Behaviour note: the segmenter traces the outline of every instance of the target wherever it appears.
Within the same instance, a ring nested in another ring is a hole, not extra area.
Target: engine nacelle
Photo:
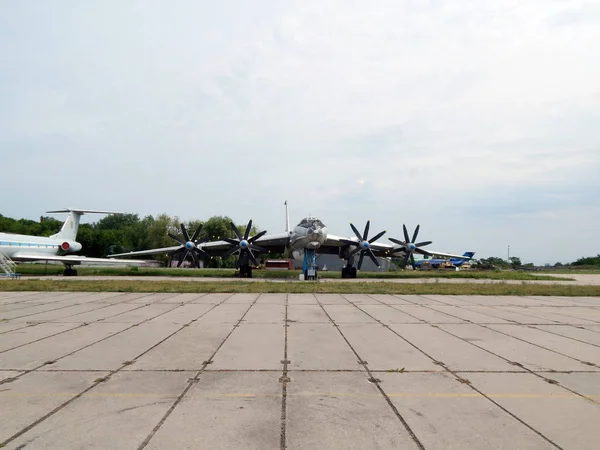
[[[65,253],[71,253],[79,251],[82,249],[82,245],[80,243],[73,241],[63,241],[60,245],[60,250]]]

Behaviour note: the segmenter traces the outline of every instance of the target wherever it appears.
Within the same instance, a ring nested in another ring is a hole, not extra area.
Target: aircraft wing
[[[126,260],[120,259],[120,260],[108,258],[93,258],[89,257],[72,255],[70,256],[46,255],[34,254],[26,254],[18,253],[10,256],[13,261],[20,262],[47,261],[54,261],[66,264],[79,265],[83,263],[94,263],[117,264],[124,264],[122,263],[139,265],[147,261],[141,260]]]
[[[270,235],[265,235],[253,242],[254,244],[265,248],[269,251],[278,253],[283,252],[289,240],[289,234],[284,232]],[[223,256],[226,252],[232,248],[231,243],[221,240],[199,244],[198,247],[203,250],[211,256]],[[116,258],[128,256],[136,256],[162,254],[174,252],[182,248],[182,245],[177,246],[168,247],[146,250],[109,255],[107,256]]]
[[[405,248],[397,245],[375,242],[369,245],[376,257],[397,257],[406,255]],[[340,247],[346,245],[348,241],[357,242],[358,244],[358,239],[354,237],[349,238],[332,235],[328,235],[326,242],[321,246],[320,251],[322,253],[337,253]],[[463,259],[467,260],[472,258],[467,256],[454,254],[421,248],[417,248],[413,252],[428,256],[434,256]]]

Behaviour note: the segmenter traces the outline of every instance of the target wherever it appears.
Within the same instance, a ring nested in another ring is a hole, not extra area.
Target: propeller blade
[[[420,224],[419,226],[418,224],[414,232],[412,241],[410,242],[415,242],[420,228]]]
[[[209,257],[208,253],[201,249],[196,247],[196,248],[193,249],[194,252],[206,258],[209,258],[210,256]]]
[[[419,247],[429,245],[433,242],[431,241],[426,241],[422,242],[415,244],[416,247]]]
[[[364,256],[364,252],[361,252],[359,259],[358,266],[357,264],[357,269],[360,270],[362,265]]]
[[[402,241],[392,238],[388,238],[390,241],[395,243],[404,247],[406,246],[406,243]]]
[[[345,243],[343,244],[357,246],[360,244],[358,242],[345,239],[340,239],[340,242]]]
[[[235,246],[227,252],[226,252],[225,256],[229,256],[233,254],[239,250],[240,250],[240,248],[239,246]]]
[[[364,231],[362,241],[367,240],[369,230],[370,226],[370,221],[367,221]]]
[[[259,265],[257,260],[255,258],[252,252],[248,250],[249,258],[255,266],[257,266]]]
[[[360,251],[362,250],[360,249],[362,248],[358,247],[357,248],[350,252],[348,256],[351,257]]]
[[[239,240],[239,241],[243,240],[243,236],[241,234],[238,229],[233,222],[230,222],[230,225],[235,234]]]
[[[413,268],[413,270],[416,270],[416,266],[414,256],[411,252],[410,256],[411,264]]]
[[[406,266],[410,257],[411,253],[407,253],[403,261],[402,266],[403,269],[407,267]]]
[[[267,252],[267,249],[264,248],[256,245],[251,244],[250,246],[249,244],[249,248],[252,250],[263,253]]]
[[[406,227],[403,223],[403,229],[405,240],[406,243],[410,242],[409,235],[408,237],[408,232]]]
[[[177,236],[173,234],[169,233],[168,232],[168,236],[175,240],[182,245],[185,245],[186,242],[182,240]]]
[[[427,256],[433,256],[433,254],[424,249],[417,248],[413,251],[416,253]]]
[[[192,242],[195,242],[199,235],[201,231],[202,227],[202,225],[199,225],[193,235],[191,239]]]
[[[361,241],[363,240],[360,234],[356,228],[351,222],[350,225],[353,231],[359,240]]]
[[[189,249],[186,248],[186,249],[183,255],[180,259],[177,265],[178,268],[182,265],[185,260],[186,260],[189,253]]]
[[[184,224],[182,223],[180,223],[180,227],[183,235],[186,240],[186,241],[190,241],[190,237]]]
[[[383,231],[381,232],[372,238],[367,242],[372,243],[376,241],[383,236],[386,232],[387,231]]]
[[[252,224],[252,220],[250,220],[247,225],[244,236],[245,241],[246,240],[248,240],[249,234],[251,230]]]
[[[198,258],[195,252],[190,252],[190,253],[192,257],[193,263],[193,267],[198,268],[200,268],[200,263]]]
[[[379,268],[380,266],[379,262],[375,256],[371,249],[369,249],[367,255],[368,253],[368,255],[375,265]]]
[[[265,229],[254,236],[248,239],[248,242],[251,243],[252,243],[257,240],[261,237],[267,233],[267,232]]]
[[[222,240],[231,244],[235,246],[237,246],[239,243],[240,242],[233,239],[225,237],[221,239]]]

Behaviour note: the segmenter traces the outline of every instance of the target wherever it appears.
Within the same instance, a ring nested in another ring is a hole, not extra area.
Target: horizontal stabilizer
[[[96,214],[126,214],[122,212],[121,212],[94,210],[79,209],[71,208],[67,208],[65,209],[48,211],[45,213],[69,213],[71,212],[79,214],[93,213]]]

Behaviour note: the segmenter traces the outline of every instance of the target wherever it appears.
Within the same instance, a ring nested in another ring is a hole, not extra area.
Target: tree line
[[[235,234],[230,226],[231,218],[227,216],[213,216],[205,221],[200,220],[182,221],[176,216],[160,214],[155,217],[151,215],[141,218],[136,214],[123,214],[119,215],[108,215],[93,223],[80,225],[77,240],[83,247],[82,254],[91,257],[105,257],[110,254],[153,249],[179,245],[167,233],[182,236],[180,223],[184,223],[191,237],[200,224],[202,228],[199,238],[206,238],[210,240],[217,240],[224,237],[235,238]],[[9,218],[0,214],[0,232],[41,236],[49,236],[58,232],[64,222],[51,217],[42,216],[39,221]],[[531,263],[523,263],[519,257],[512,256],[509,261],[499,257],[484,258],[474,261],[474,266],[481,268],[521,268],[534,267]],[[600,267],[600,254],[593,257],[582,257],[571,263],[555,262],[554,267],[576,266]],[[211,259],[209,265],[213,267],[232,267],[235,263],[235,257]],[[167,261],[166,255],[156,255],[155,259],[163,262]],[[241,233],[245,232],[246,224],[236,224]],[[254,224],[251,235],[257,233],[258,229]]]

